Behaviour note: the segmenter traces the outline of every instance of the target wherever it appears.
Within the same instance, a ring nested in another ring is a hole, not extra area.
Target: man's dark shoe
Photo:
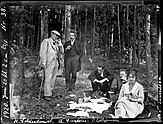
[[[44,99],[47,101],[51,101],[51,96],[44,96]]]
[[[70,88],[66,88],[66,93],[69,89]]]
[[[51,98],[55,98],[57,96],[50,95],[52,96],[48,96]]]
[[[72,89],[75,89],[75,85],[74,86],[73,84]]]

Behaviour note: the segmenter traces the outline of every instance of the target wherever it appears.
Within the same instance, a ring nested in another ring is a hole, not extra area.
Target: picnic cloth
[[[67,115],[78,116],[87,116],[88,118],[88,114],[86,113],[92,112],[96,112],[100,114],[102,114],[103,111],[108,109],[112,104],[112,102],[108,103],[107,103],[102,99],[90,99],[90,101],[88,102],[81,103],[79,104],[75,102],[73,104],[73,101],[70,105],[69,103],[70,108],[66,109],[69,110],[77,109],[80,110],[74,113],[72,112],[68,112]]]

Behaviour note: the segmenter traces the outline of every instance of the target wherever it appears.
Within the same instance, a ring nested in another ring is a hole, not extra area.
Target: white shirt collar
[[[53,43],[54,42],[55,44],[56,41],[51,38],[50,37],[50,41]]]
[[[101,78],[102,77],[104,76],[103,72],[104,74],[104,69],[101,74]]]
[[[123,77],[120,79],[124,79],[123,80],[127,81],[127,77]]]
[[[75,40],[76,39],[72,40],[71,41],[71,45],[73,45]]]

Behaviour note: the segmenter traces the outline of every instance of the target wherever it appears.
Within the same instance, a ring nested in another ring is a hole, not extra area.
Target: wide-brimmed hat
[[[52,30],[51,33],[53,33],[59,36],[60,38],[61,36],[61,35],[58,31],[54,30]]]

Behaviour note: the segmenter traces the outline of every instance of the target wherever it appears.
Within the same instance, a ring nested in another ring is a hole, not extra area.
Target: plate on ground
[[[100,97],[100,99],[104,100],[108,99],[105,97]]]
[[[70,104],[76,103],[77,102],[71,101],[67,102]]]
[[[112,91],[108,91],[109,94],[114,94],[114,92]]]
[[[76,95],[75,94],[71,94],[68,96],[72,97],[76,97]]]

